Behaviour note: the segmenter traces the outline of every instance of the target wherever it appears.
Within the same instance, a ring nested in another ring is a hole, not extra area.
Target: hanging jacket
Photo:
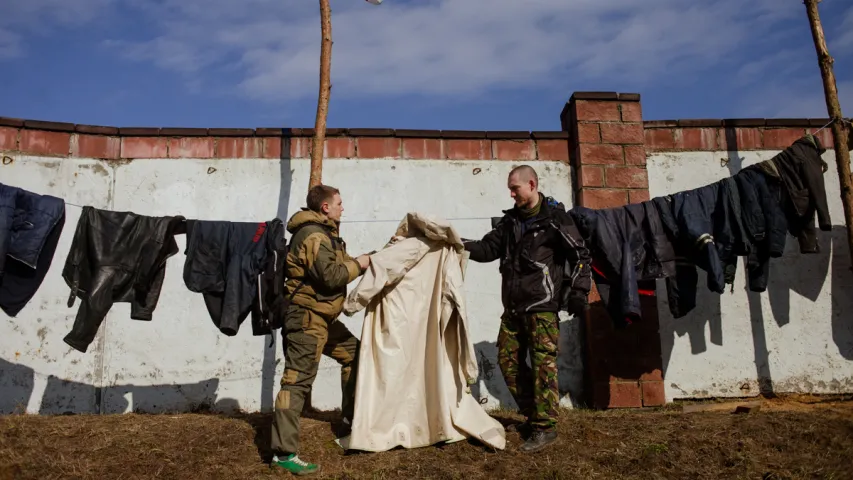
[[[668,277],[675,274],[675,251],[655,206],[650,201],[616,208],[595,210],[584,207],[574,207],[570,212],[581,233],[591,246],[591,254],[595,271],[596,283],[615,327],[622,328],[641,318],[640,291],[638,282]]]
[[[738,256],[750,255],[754,248],[743,219],[741,195],[735,180],[727,178],[704,187],[663,197],[656,197],[651,201],[659,213],[664,230],[675,240],[675,274],[666,279],[666,284],[669,308],[674,318],[680,318],[695,309],[698,277],[696,265],[706,271],[708,289],[722,294],[726,284],[733,284],[736,272]]]
[[[788,222],[790,233],[798,238],[801,253],[816,253],[820,251],[814,226],[816,213],[819,227],[823,231],[830,231],[832,227],[826,196],[824,177],[827,167],[821,156],[825,151],[818,138],[812,135],[807,135],[796,141],[789,147],[771,159],[777,170],[784,186],[787,200]]]
[[[725,289],[725,281],[724,268],[714,237],[717,212],[720,183],[716,182],[710,185],[692,190],[672,194],[672,206],[673,216],[678,225],[680,235],[678,247],[688,259],[707,272],[707,285],[710,290],[721,294]]]
[[[783,255],[788,233],[788,222],[784,211],[781,183],[765,173],[764,166],[772,166],[772,162],[767,161],[744,169],[734,176],[741,198],[743,224],[753,245],[753,250],[748,254],[747,275],[749,289],[754,292],[762,292],[766,290],[769,280],[769,263],[771,258],[777,258]]]
[[[715,243],[721,260],[723,264],[724,276],[724,284],[733,285],[739,256],[748,256],[752,250],[752,242],[742,219],[742,204],[737,183],[733,178],[729,177],[719,181],[720,187],[718,194],[717,217],[715,221]]]
[[[253,330],[256,335],[269,334],[274,330],[283,327],[287,308],[291,299],[285,292],[287,245],[284,236],[284,224],[279,218],[266,223],[265,243],[266,257],[261,268],[258,285],[259,290],[258,295],[259,300],[256,315],[257,319],[253,318]]]
[[[159,298],[165,274],[165,266],[167,259],[179,251],[173,236],[184,221],[184,217],[148,217],[129,212],[120,212],[101,210],[88,206],[83,208],[62,273],[63,278],[71,289],[68,306],[72,308],[75,298],[81,298],[81,303],[73,327],[64,339],[67,344],[85,353],[114,302],[131,302],[131,319],[150,321]]]
[[[286,261],[287,275],[287,292],[293,304],[301,306],[316,313],[330,322],[334,320],[340,315],[347,290],[347,285],[363,273],[358,263],[346,251],[346,244],[338,232],[338,224],[320,213],[305,208],[291,216],[286,228],[291,234]]]
[[[526,222],[522,221],[520,210],[516,207],[503,211],[504,215],[491,231],[480,240],[463,239],[464,248],[470,252],[470,260],[483,263],[500,260],[499,270],[502,276],[502,303],[505,310],[510,313],[558,312],[562,309],[572,308],[571,314],[579,314],[590,288],[590,257],[589,252],[571,216],[562,204],[540,193],[540,213]],[[572,299],[583,299],[576,304]]]
[[[190,291],[202,294],[209,314],[215,326],[226,336],[235,336],[244,320],[252,313],[253,335],[262,335],[270,333],[270,329],[263,326],[260,315],[259,280],[262,268],[266,260],[268,223],[188,220],[187,225],[187,237],[186,258],[183,275],[185,284]]]
[[[65,220],[65,205],[62,199],[47,195],[40,195],[15,187],[0,184],[0,306],[7,315],[15,317],[33,297],[42,283],[51,264]]]
[[[768,176],[761,169],[762,163],[745,168],[734,176],[741,196],[742,216],[744,225],[753,243],[758,244],[766,242],[769,255],[773,258],[778,258],[783,255],[787,237],[788,227],[786,216],[783,208],[781,184]]]

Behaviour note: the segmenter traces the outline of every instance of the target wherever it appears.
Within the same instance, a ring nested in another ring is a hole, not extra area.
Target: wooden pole
[[[844,121],[838,97],[836,81],[833,70],[834,59],[829,54],[818,10],[818,4],[821,0],[804,0],[806,7],[820,67],[824,88],[828,113],[833,122],[831,126],[834,137],[834,148],[841,189],[841,194],[848,239],[848,246],[851,257],[851,268],[853,268],[853,177],[851,173],[850,152],[848,143],[849,139],[849,125]]]
[[[322,37],[320,61],[320,82],[318,102],[315,125],[315,133],[313,141],[310,170],[309,188],[321,184],[322,178],[322,168],[326,131],[326,127],[331,86],[330,74],[331,68],[332,40],[331,11],[329,0],[320,0],[321,26]]]

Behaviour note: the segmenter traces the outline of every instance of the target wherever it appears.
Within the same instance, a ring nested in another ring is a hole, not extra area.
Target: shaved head
[[[538,176],[536,172],[533,168],[528,165],[521,165],[514,168],[509,172],[509,178],[516,174],[521,182],[527,182],[531,180],[535,183],[533,184],[538,187]]]
[[[515,202],[516,206],[520,208],[531,208],[536,206],[539,200],[538,185],[538,176],[534,169],[527,165],[521,165],[512,169],[508,176],[508,186],[511,196]]]

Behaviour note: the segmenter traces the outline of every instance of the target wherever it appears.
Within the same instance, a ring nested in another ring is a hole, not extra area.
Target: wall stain
[[[61,162],[53,160],[41,160],[43,161],[34,162],[35,165],[45,168],[54,170],[58,170],[61,166]]]
[[[109,172],[104,166],[99,163],[94,163],[92,164],[84,164],[80,165],[80,167],[91,171],[96,174],[105,177],[109,177]]]

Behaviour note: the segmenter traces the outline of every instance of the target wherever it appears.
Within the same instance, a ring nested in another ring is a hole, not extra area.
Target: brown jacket
[[[286,285],[288,296],[294,292],[292,303],[309,309],[331,321],[341,313],[347,285],[363,273],[355,260],[347,254],[345,242],[339,236],[337,224],[323,215],[303,208],[291,217],[286,228],[292,235],[286,261],[287,277]]]

